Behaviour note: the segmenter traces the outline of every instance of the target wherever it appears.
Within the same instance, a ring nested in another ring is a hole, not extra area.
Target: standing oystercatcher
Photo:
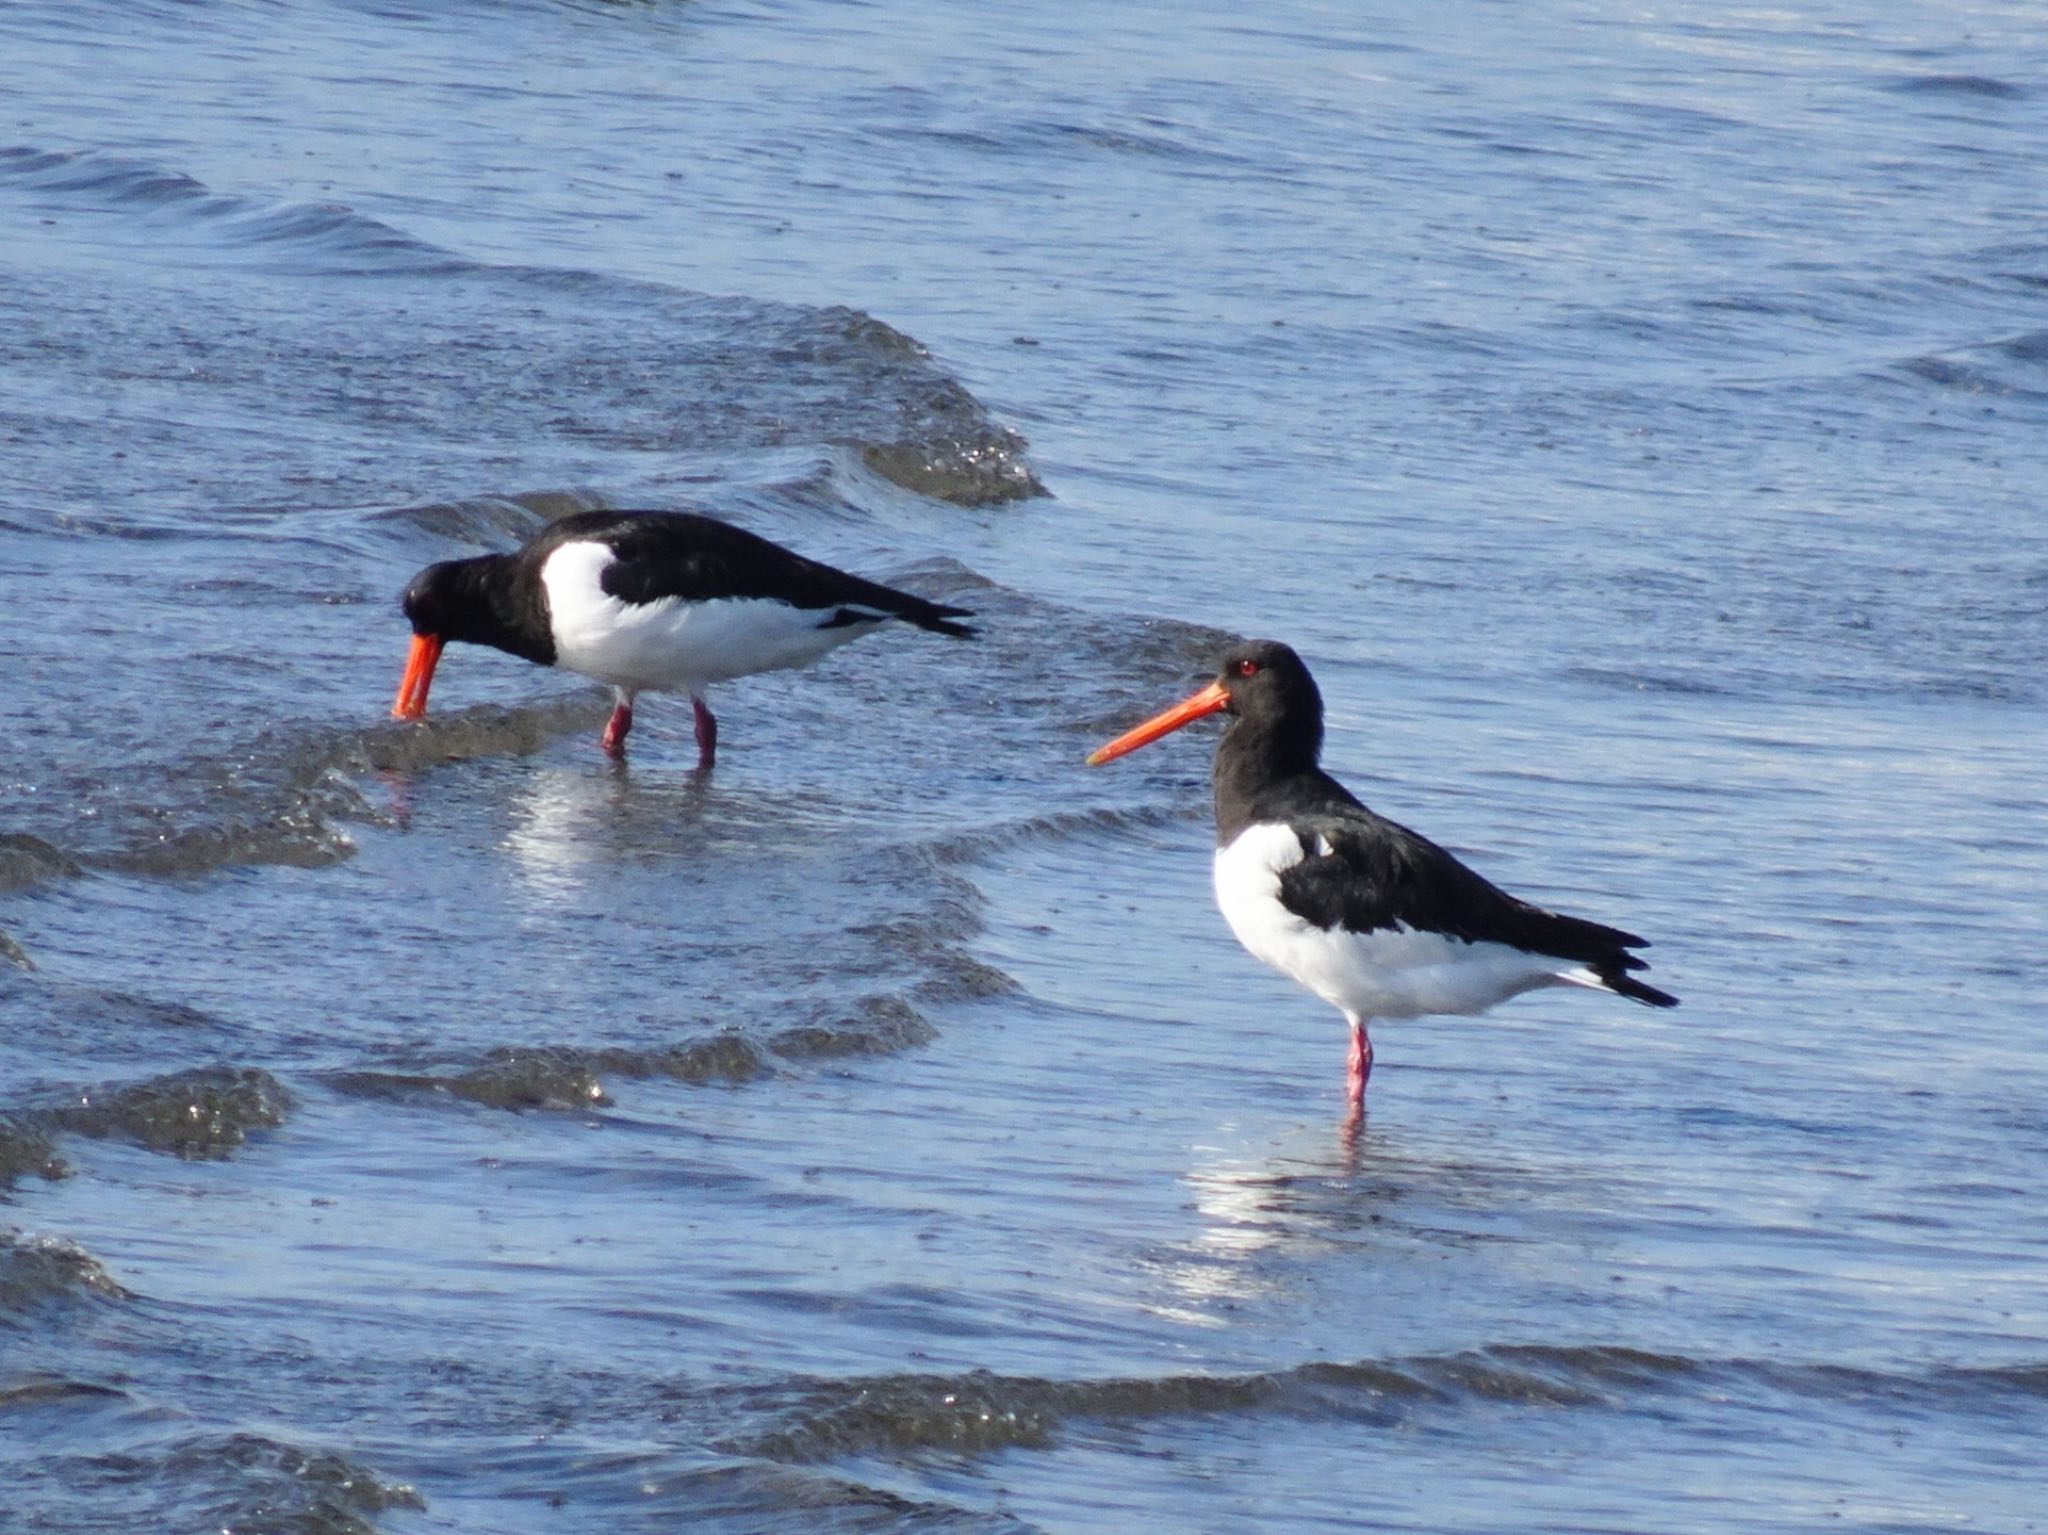
[[[1243,947],[1342,1010],[1351,1026],[1348,1090],[1354,1116],[1360,1109],[1374,1054],[1366,1028],[1373,1019],[1476,1013],[1524,991],[1557,984],[1601,989],[1663,1008],[1678,999],[1631,976],[1646,963],[1630,952],[1648,941],[1617,929],[1544,910],[1504,893],[1433,842],[1372,812],[1318,766],[1323,736],[1322,697],[1302,660],[1285,644],[1259,640],[1231,650],[1211,685],[1092,753],[1091,766],[1119,757],[1208,714],[1226,710],[1235,717],[1219,744],[1213,773],[1217,837],[1214,876],[1218,904]]]
[[[489,645],[536,663],[578,672],[613,687],[617,703],[601,738],[604,751],[620,757],[641,690],[688,691],[693,701],[701,772],[715,760],[717,726],[703,696],[708,685],[763,671],[802,666],[894,619],[958,638],[977,632],[956,619],[973,616],[814,562],[744,529],[702,515],[661,511],[592,511],[557,519],[516,552],[432,564],[412,579],[401,602],[415,633],[392,714],[405,720],[423,717],[436,663],[449,640]]]

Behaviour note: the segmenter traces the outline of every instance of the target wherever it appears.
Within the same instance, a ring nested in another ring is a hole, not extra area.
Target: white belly
[[[826,613],[800,610],[773,599],[738,598],[691,601],[671,597],[645,603],[627,603],[602,591],[600,575],[616,557],[606,545],[593,542],[566,544],[548,557],[540,575],[548,598],[558,666],[625,689],[698,691],[708,684],[763,671],[802,666],[871,631],[881,620],[819,628]]]
[[[1289,975],[1354,1019],[1474,1013],[1523,991],[1554,984],[1572,984],[1564,975],[1568,962],[1489,942],[1469,942],[1401,925],[1364,934],[1317,927],[1287,910],[1280,901],[1280,874],[1305,856],[1298,836],[1284,823],[1251,826],[1216,854],[1214,868],[1217,903],[1239,941],[1254,956]]]

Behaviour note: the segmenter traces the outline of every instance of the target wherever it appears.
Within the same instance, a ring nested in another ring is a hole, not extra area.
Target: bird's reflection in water
[[[706,881],[741,885],[796,866],[829,866],[845,852],[847,803],[818,792],[785,786],[743,787],[722,783],[716,772],[645,770],[607,760],[585,764],[536,767],[514,790],[507,808],[508,827],[502,842],[520,881],[539,894],[556,894],[586,885],[601,873],[627,866],[686,864]]]
[[[636,776],[628,763],[609,761],[589,767],[541,767],[523,782],[507,806],[510,824],[502,843],[520,883],[539,896],[558,896],[584,887],[594,875],[624,860],[636,860],[703,841],[715,802],[711,778],[701,773]]]
[[[1362,1102],[1349,1102],[1339,1125],[1337,1139],[1339,1164],[1346,1175],[1355,1175],[1359,1170],[1367,1149],[1367,1137],[1368,1115]]]
[[[1197,1148],[1195,1163],[1182,1175],[1199,1225],[1187,1240],[1162,1257],[1160,1267],[1174,1299],[1158,1309],[1182,1320],[1220,1326],[1220,1311],[1273,1290],[1287,1265],[1272,1260],[1340,1241],[1377,1219],[1380,1208],[1400,1196],[1401,1172],[1390,1163],[1385,1178],[1374,1171],[1376,1144],[1363,1113],[1343,1119],[1333,1141],[1326,1124],[1300,1126],[1287,1144],[1258,1155],[1239,1149]]]

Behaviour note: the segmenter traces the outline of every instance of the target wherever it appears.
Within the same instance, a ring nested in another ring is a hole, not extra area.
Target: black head
[[[1222,658],[1214,690],[1225,696],[1222,707],[1235,717],[1219,745],[1213,775],[1218,844],[1225,845],[1274,804],[1273,794],[1288,792],[1280,787],[1304,778],[1320,780],[1318,765],[1323,737],[1323,704],[1319,690],[1299,656],[1288,646],[1272,641],[1255,641],[1233,648]]]
[[[459,571],[468,561],[450,561],[427,566],[413,578],[401,596],[401,606],[415,634],[455,637],[454,630],[460,626],[460,611],[472,601],[464,593]]]
[[[1322,739],[1322,699],[1304,664],[1290,647],[1273,641],[1255,641],[1234,648],[1222,658],[1216,680],[1187,699],[1106,744],[1088,757],[1091,766],[1111,761],[1211,713],[1226,711],[1235,716],[1221,750],[1252,747],[1277,770],[1315,767]]]
[[[1234,647],[1220,660],[1217,681],[1227,696],[1226,711],[1242,720],[1270,727],[1311,725],[1319,743],[1324,705],[1319,690],[1304,663],[1292,648],[1275,640],[1255,640]]]
[[[525,578],[515,556],[498,554],[437,563],[419,571],[402,594],[401,606],[416,635],[491,646],[543,665],[553,665],[555,653],[544,601],[537,582]]]

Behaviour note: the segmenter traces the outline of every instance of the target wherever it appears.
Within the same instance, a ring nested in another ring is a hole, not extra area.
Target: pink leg
[[[616,705],[601,738],[601,746],[606,753],[616,758],[624,757],[624,743],[633,723],[633,713],[629,704],[621,699]]]
[[[717,722],[702,699],[693,695],[692,700],[695,717],[695,733],[700,752],[698,771],[708,770],[714,765],[717,741]]]
[[[1351,1021],[1351,1036],[1347,1083],[1349,1104],[1354,1112],[1361,1111],[1373,1060],[1373,1051],[1366,1029],[1366,1020],[1354,1017]]]

